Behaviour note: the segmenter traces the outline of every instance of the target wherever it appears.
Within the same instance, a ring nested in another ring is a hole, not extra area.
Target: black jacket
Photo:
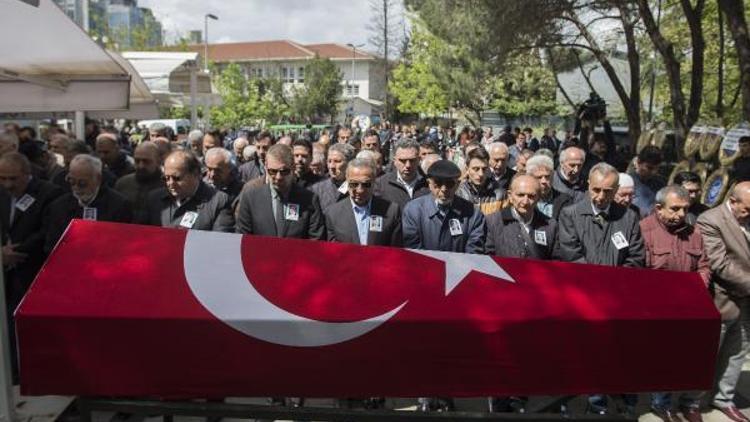
[[[330,206],[349,196],[348,193],[341,193],[338,186],[334,183],[330,177],[328,177],[312,185],[309,189],[312,192],[318,197],[322,210],[326,210]]]
[[[264,184],[260,186],[250,188],[241,193],[238,206],[237,231],[243,233],[277,237],[325,240],[325,223],[319,200],[315,194],[309,191],[293,185],[285,202],[290,205],[294,204],[298,206],[297,220],[284,219],[283,227],[277,232],[273,209],[270,185]]]
[[[379,231],[371,229],[368,233],[367,245],[394,246],[402,246],[401,209],[398,205],[377,197],[372,197],[370,216],[380,216],[382,223]],[[329,207],[325,212],[328,240],[349,243],[360,244],[359,237],[351,200],[342,200]]]
[[[201,181],[195,194],[179,207],[172,196],[165,187],[151,192],[148,197],[148,224],[156,226],[192,229],[197,230],[228,232],[234,232],[234,217],[232,212],[230,199],[228,195],[213,188]],[[185,215],[189,212],[198,213],[191,227],[186,226],[188,220]]]
[[[413,199],[430,193],[426,179],[418,175],[416,184],[413,191],[413,197],[410,197],[406,189],[397,179],[397,170],[393,170],[379,177],[376,181],[374,187],[374,195],[382,198],[390,202],[397,203],[402,209],[407,202]]]
[[[552,219],[547,218],[539,211],[535,209],[528,234],[520,223],[514,218],[510,206],[499,212],[487,216],[488,231],[486,249],[488,254],[505,257],[545,259],[556,259],[557,231],[557,223]]]

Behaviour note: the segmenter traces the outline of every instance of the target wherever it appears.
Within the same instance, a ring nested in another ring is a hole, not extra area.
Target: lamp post
[[[218,20],[218,16],[208,13],[210,14],[205,14],[204,19],[204,43],[205,47],[204,54],[204,68],[205,72],[208,72],[208,20],[210,19],[214,20]]]

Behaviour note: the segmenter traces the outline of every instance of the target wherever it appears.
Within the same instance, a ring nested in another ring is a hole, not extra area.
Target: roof
[[[288,40],[275,40],[273,41],[264,41],[231,43],[209,44],[208,51],[209,60],[215,62],[249,61],[286,60],[304,60],[314,58],[316,54],[321,57],[336,60],[351,60],[354,53],[353,49],[347,46],[331,43],[304,45]],[[361,60],[374,60],[374,56],[358,49],[354,59]],[[192,51],[203,55],[206,46],[202,44],[187,46]]]
[[[169,79],[172,72],[189,62],[196,62],[198,57],[197,53],[191,52],[131,52],[122,52],[123,57],[128,60],[138,73],[145,81],[149,88],[153,92],[169,92]]]

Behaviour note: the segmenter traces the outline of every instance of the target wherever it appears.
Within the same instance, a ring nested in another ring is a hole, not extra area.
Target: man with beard
[[[312,144],[307,140],[303,139],[299,139],[293,142],[292,147],[294,162],[294,171],[296,179],[296,184],[301,187],[307,189],[324,178],[313,173],[310,167],[313,154],[313,149]]]
[[[528,160],[526,164],[526,174],[535,178],[540,183],[540,194],[536,206],[539,211],[548,218],[552,218],[553,220],[557,220],[561,210],[572,202],[572,198],[565,194],[552,189],[552,176],[554,172],[554,164],[552,159],[547,156],[541,155],[536,155]]]
[[[585,181],[582,177],[581,174],[586,155],[583,149],[573,146],[563,149],[560,155],[560,162],[559,169],[554,174],[552,182],[552,188],[573,198],[573,202],[578,202],[586,197],[586,186]]]
[[[114,174],[117,179],[135,171],[133,164],[129,161],[127,156],[120,148],[116,135],[106,132],[99,135],[96,139],[96,154],[106,166],[106,168]]]
[[[135,166],[135,172],[124,176],[117,180],[114,187],[116,191],[122,194],[132,205],[133,213],[134,217],[133,222],[140,224],[146,224],[147,220],[147,199],[149,192],[164,186],[162,178],[160,153],[158,147],[152,141],[144,141],[135,148],[134,154]]]
[[[506,195],[505,189],[501,188],[494,178],[490,177],[489,162],[489,155],[482,146],[472,150],[467,154],[466,165],[466,178],[460,185],[456,193],[456,195],[476,205],[486,216],[502,209],[505,203]]]
[[[229,232],[234,232],[234,219],[231,209],[231,203],[228,195],[215,189],[201,180],[201,169],[199,160],[191,153],[183,150],[179,150],[171,153],[164,162],[164,176],[166,187],[152,191],[148,196],[147,202],[148,212],[148,223],[157,226],[197,230]]]
[[[102,221],[130,223],[133,217],[131,207],[126,198],[117,192],[102,183],[103,164],[100,159],[87,154],[79,154],[72,159],[65,179],[70,186],[71,191],[59,197],[49,205],[48,214],[45,218],[46,230],[45,253],[50,253],[73,218],[95,221]]]

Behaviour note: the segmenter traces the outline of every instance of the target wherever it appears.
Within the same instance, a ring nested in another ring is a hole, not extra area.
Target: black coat
[[[151,192],[148,197],[148,224],[162,227],[189,228],[181,225],[187,212],[196,212],[197,216],[190,229],[197,230],[228,232],[233,232],[235,223],[230,200],[228,195],[215,189],[201,181],[195,194],[186,202],[178,206],[172,196],[165,187]]]
[[[406,203],[413,199],[430,193],[427,182],[422,176],[418,176],[417,182],[413,191],[413,197],[410,197],[406,189],[397,179],[397,170],[393,170],[379,177],[376,181],[374,187],[374,195],[382,198],[390,202],[397,203],[402,209]]]
[[[293,185],[285,202],[289,204],[295,204],[299,206],[297,222],[285,219],[282,229],[277,233],[273,210],[270,184],[265,184],[247,189],[241,193],[238,206],[237,231],[243,233],[277,237],[325,240],[325,223],[319,200],[315,194],[309,191]]]
[[[380,232],[371,230],[368,233],[367,245],[394,246],[402,246],[401,209],[398,205],[377,197],[372,198],[370,215],[382,217],[382,228]],[[342,200],[329,207],[325,212],[328,240],[349,243],[360,244],[359,237],[351,200]]]
[[[321,209],[325,211],[328,207],[349,196],[348,193],[341,193],[338,186],[334,183],[330,177],[322,180],[312,185],[309,189],[312,192],[318,197],[321,207]]]
[[[66,193],[59,197],[51,203],[47,210],[45,221],[46,234],[44,250],[47,254],[53,249],[73,218],[83,219],[83,208],[72,193]],[[105,185],[101,185],[98,194],[89,206],[91,208],[96,208],[97,221],[128,223],[132,222],[133,217],[131,205],[124,196]]]
[[[514,218],[510,207],[487,216],[488,231],[486,249],[488,254],[504,257],[544,259],[556,259],[557,247],[557,223],[552,219],[547,218],[539,211],[535,209],[528,234],[520,223]]]

